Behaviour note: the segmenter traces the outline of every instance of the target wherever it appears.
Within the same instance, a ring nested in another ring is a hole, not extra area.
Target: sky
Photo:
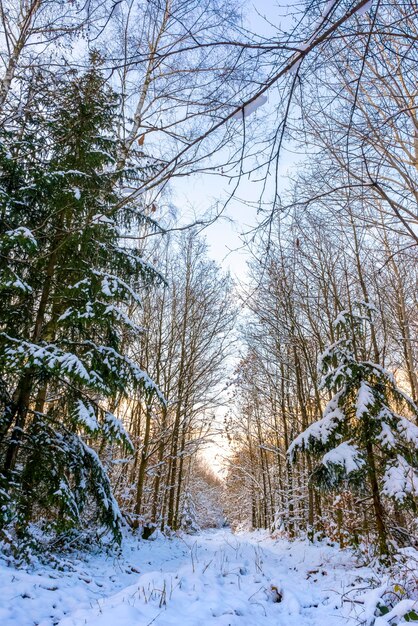
[[[208,256],[213,259],[226,271],[230,271],[238,286],[246,283],[247,263],[250,258],[248,247],[244,245],[243,233],[248,232],[257,225],[257,209],[248,205],[248,201],[256,203],[259,198],[263,182],[253,182],[246,177],[242,179],[233,198],[230,193],[235,185],[223,176],[211,173],[195,175],[177,179],[171,185],[172,201],[178,211],[179,225],[189,224],[198,219],[216,205],[222,207],[228,199],[227,207],[221,218],[203,230],[208,246]],[[281,2],[281,9],[274,1],[262,0],[256,6],[249,3],[247,13],[247,27],[254,32],[260,33],[266,36],[275,32],[259,14],[265,16],[269,22],[279,24],[286,9],[287,2]],[[203,452],[203,456],[215,472],[222,477],[224,473],[224,459],[228,456],[230,449],[224,437],[218,433]],[[279,164],[279,173],[278,186],[279,192],[284,190],[288,184],[288,174],[295,166],[299,158],[285,146]],[[225,399],[225,405],[217,409],[215,426],[221,424],[229,407]],[[264,112],[261,108],[253,114],[258,122],[263,119]],[[274,94],[267,93],[269,100],[266,107],[274,107]],[[230,362],[231,371],[239,355],[239,344],[237,344],[237,352]]]
[[[233,187],[224,177],[209,175],[196,175],[177,180],[172,186],[173,202],[179,213],[179,223],[183,225],[192,223],[203,216],[215,205],[222,208],[227,201],[226,208],[220,217],[213,223],[202,229],[202,234],[205,238],[209,247],[208,256],[216,261],[225,271],[229,271],[238,283],[246,281],[246,264],[250,258],[250,254],[245,242],[250,236],[259,219],[256,208],[248,205],[249,201],[256,203],[260,195],[261,189],[261,183],[252,182],[245,178],[241,182],[235,194],[231,198],[231,191]],[[281,193],[285,190],[289,183],[288,175],[294,171],[299,157],[284,148],[280,162],[278,182],[278,188]],[[269,197],[268,190],[265,198]]]
[[[244,177],[234,197],[230,198],[234,183],[221,176],[212,174],[194,175],[178,179],[172,184],[173,202],[178,209],[180,225],[191,223],[196,219],[205,214],[215,205],[222,206],[228,199],[228,205],[221,218],[202,231],[209,246],[209,254],[224,270],[228,270],[236,280],[246,282],[246,265],[250,256],[242,235],[255,227],[258,219],[256,209],[245,202],[250,201],[256,203],[259,198],[263,182],[253,182]],[[261,0],[255,4],[249,2],[246,6],[246,27],[254,32],[267,36],[272,35],[276,32],[270,24],[283,24],[288,7],[292,7],[295,3],[285,1]],[[278,185],[279,191],[283,191],[288,183],[288,173],[295,165],[299,157],[284,147],[279,166],[279,174]],[[271,94],[267,93],[269,101],[265,107],[271,109],[274,104],[274,89]],[[251,115],[260,121],[263,119],[264,112],[261,108]]]

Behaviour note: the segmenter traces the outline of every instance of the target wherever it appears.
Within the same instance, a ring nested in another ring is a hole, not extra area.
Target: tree
[[[155,401],[148,404],[139,398],[131,398],[127,414],[128,429],[136,448],[132,463],[115,471],[123,511],[134,526],[170,528],[176,530],[181,527],[186,505],[198,500],[193,492],[197,456],[216,431],[215,411],[222,403],[227,361],[233,344],[233,327],[237,313],[232,298],[232,281],[207,255],[207,245],[194,230],[176,236],[172,235],[157,244],[151,253],[158,256],[167,281],[160,289],[148,290],[135,320],[148,331],[131,343],[131,351],[144,365],[164,394],[168,404],[164,406]]]
[[[121,400],[131,394],[160,395],[158,389],[126,351],[127,340],[141,331],[128,315],[131,305],[140,301],[139,288],[160,277],[142,258],[136,249],[123,244],[124,229],[145,219],[135,205],[120,203],[119,189],[125,178],[135,177],[137,166],[114,169],[119,146],[115,134],[116,96],[101,76],[97,54],[92,56],[90,68],[85,73],[59,77],[51,89],[34,80],[30,110],[2,131],[1,230],[1,322],[0,351],[3,408],[0,420],[2,527],[14,531],[18,538],[28,538],[33,521],[55,534],[86,526],[86,515],[93,517],[96,528],[102,524],[119,540],[121,517],[106,473],[93,445],[103,448],[109,441],[130,449],[132,445],[116,413]]]
[[[392,498],[396,506],[404,506],[416,511],[416,500],[418,496],[418,428],[408,418],[398,413],[402,406],[410,415],[418,416],[418,409],[411,399],[399,389],[393,376],[378,364],[366,360],[362,340],[372,324],[370,305],[362,304],[357,312],[343,311],[334,322],[340,338],[323,353],[319,366],[323,374],[322,388],[332,395],[320,420],[312,424],[292,442],[288,452],[293,459],[297,450],[310,450],[319,459],[319,463],[314,470],[311,479],[318,487],[334,490],[344,484],[361,492],[366,490],[372,501],[380,554],[385,557],[388,553],[388,532],[385,521],[383,497]]]

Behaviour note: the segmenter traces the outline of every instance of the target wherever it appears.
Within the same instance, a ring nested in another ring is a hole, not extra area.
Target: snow
[[[412,467],[409,464],[404,457],[398,454],[395,462],[387,467],[383,479],[383,486],[382,493],[387,496],[393,498],[402,504],[407,496],[408,495],[418,498],[418,472]]]
[[[58,371],[62,378],[72,373],[85,383],[100,389],[107,390],[105,384],[97,372],[88,368],[78,356],[72,353],[63,351],[54,344],[39,345],[14,338],[3,333],[1,334],[11,345],[5,348],[5,352],[11,366],[17,368],[22,367],[29,368],[35,366],[41,366],[50,371]],[[90,341],[84,341],[83,345],[92,349],[100,354],[104,365],[114,372],[119,371],[123,376],[143,385],[145,389],[151,393],[155,393],[162,403],[167,402],[158,387],[144,371],[131,359],[108,346],[97,345]],[[88,361],[89,354],[85,355]]]
[[[161,402],[165,405],[166,401],[161,391],[148,375],[132,360],[128,357],[119,353],[109,346],[96,345],[92,342],[86,342],[84,344],[93,346],[101,355],[104,363],[110,370],[115,371],[117,366],[128,368],[130,376],[137,382],[143,384],[145,388],[152,393],[155,393]]]
[[[86,177],[90,178],[91,176],[85,172],[79,170],[69,169],[67,170],[57,170],[48,174],[51,176],[66,176],[70,174]]]
[[[399,602],[392,610],[383,616],[379,617],[375,620],[374,626],[382,626],[390,624],[394,624],[393,619],[396,618],[402,618],[406,614],[412,611],[418,611],[418,602],[411,599],[404,599]],[[397,623],[408,623],[402,620],[402,622]]]
[[[64,321],[66,319],[71,316],[73,312],[73,308],[71,307],[69,308],[67,308],[63,314],[58,318],[58,322]],[[70,288],[72,288],[71,286]]]
[[[19,277],[15,275],[15,279],[12,281],[7,281],[4,283],[5,287],[12,287],[28,293],[32,293],[32,288],[26,282],[22,281]]]
[[[130,285],[117,276],[115,275],[98,270],[94,269],[92,273],[99,277],[102,277],[102,284],[101,286],[103,294],[109,297],[113,297],[117,295],[122,294],[125,292],[130,295],[133,301],[141,305],[142,301],[140,295],[130,287]]]
[[[382,597],[386,593],[388,586],[388,580],[385,576],[385,583],[371,590],[368,590],[366,593],[361,595],[358,599],[358,601],[363,603],[364,607],[363,616],[363,623],[368,625],[373,623],[375,621],[376,607],[382,603]]]
[[[246,118],[253,113],[260,107],[264,105],[268,100],[267,96],[263,95],[259,95],[255,100],[244,106],[232,116],[232,119],[239,119]]]
[[[322,464],[326,465],[331,464],[342,466],[347,474],[360,468],[364,464],[364,460],[359,456],[359,452],[357,447],[346,442],[342,442],[337,447],[326,453],[322,459]]]
[[[303,59],[303,57],[294,62],[289,71],[290,73],[291,74],[296,74],[300,66]]]
[[[408,442],[413,444],[418,447],[418,427],[405,417],[401,416],[397,416],[399,421],[398,422],[398,430],[402,435]]]
[[[341,324],[343,325],[347,323],[347,316],[349,313],[348,309],[340,312],[333,322],[333,326],[336,327]]]
[[[328,0],[325,5],[321,13],[321,15],[312,25],[313,32],[307,41],[299,45],[298,46],[298,52],[292,57],[293,63],[290,69],[289,68],[289,73],[293,75],[297,73],[304,57],[302,55],[299,59],[299,52],[305,52],[313,42],[315,38],[322,26],[326,21],[333,9],[337,4],[338,0]]]
[[[360,419],[369,412],[370,407],[372,407],[375,402],[374,396],[372,391],[369,385],[363,380],[360,385],[359,390],[357,395],[356,418]]]
[[[284,539],[271,539],[265,531],[235,535],[226,529],[168,539],[158,535],[155,541],[144,541],[131,537],[125,541],[122,553],[118,559],[112,554],[81,554],[65,555],[55,566],[36,564],[28,571],[14,569],[0,560],[0,623],[4,626],[122,626],[170,625],[193,626],[322,626],[326,624],[342,626],[353,609],[360,615],[366,605],[342,603],[343,594],[357,587],[360,576],[371,577],[370,569],[358,567],[351,552],[341,550],[324,542],[313,544],[300,540],[291,543]]]
[[[140,334],[145,330],[141,327],[134,323],[131,319],[123,310],[116,306],[112,304],[108,304],[104,310],[102,315],[110,315],[120,322],[122,322],[128,327],[136,333]]]
[[[365,3],[362,7],[357,10],[356,13],[359,16],[361,16],[371,10],[373,4],[373,0],[369,0],[369,1]]]
[[[31,230],[25,227],[21,226],[13,230],[6,231],[5,234],[10,240],[17,239],[23,239],[28,241],[32,246],[37,246],[37,241],[34,236]]]
[[[339,400],[345,389],[343,388],[330,400],[325,408],[323,418],[317,421],[312,424],[294,439],[288,450],[290,457],[295,453],[296,448],[304,449],[308,446],[311,439],[320,441],[323,443],[327,442],[330,435],[335,430],[339,423],[343,421],[345,417],[338,405]]]
[[[333,8],[337,3],[337,0],[328,0],[325,5],[322,12],[322,17],[325,18],[326,18]]]
[[[51,560],[50,566],[35,561],[27,570],[17,570],[0,557],[0,622],[2,626],[146,626],[207,626],[340,626],[353,623],[381,626],[417,607],[416,598],[402,599],[384,616],[378,617],[377,607],[393,588],[396,581],[386,572],[382,574],[367,567],[359,567],[352,553],[324,541],[313,544],[304,540],[289,541],[283,538],[273,539],[264,531],[234,534],[228,528],[194,535],[182,535],[169,539],[156,532],[153,541],[144,541],[130,535],[126,536],[120,556],[104,552],[81,553],[76,551]],[[417,552],[411,548],[409,565],[412,577],[416,576]]]
[[[79,399],[76,404],[77,408],[77,420],[87,428],[90,432],[95,432],[99,429],[94,408],[90,403],[83,403],[83,401]]]
[[[378,313],[378,309],[372,302],[363,300],[357,300],[357,305],[365,309],[369,312],[369,315],[376,314]],[[364,318],[364,316],[362,319],[368,320],[371,318]]]
[[[117,441],[122,442],[126,442],[126,444],[133,452],[134,448],[128,433],[124,427],[122,421],[118,418],[112,413],[106,410],[104,417],[104,422],[103,431],[111,437]]]
[[[105,224],[114,225],[114,220],[102,214],[97,214],[92,217],[92,223],[95,224]]]
[[[376,438],[388,449],[393,449],[396,445],[396,440],[392,431],[390,427],[387,423],[382,421],[381,424],[381,429],[382,427],[381,433]]]
[[[4,333],[3,336],[14,345],[6,348],[5,353],[9,358],[12,366],[17,366],[23,354],[26,361],[26,367],[30,367],[33,365],[41,365],[51,371],[55,369],[59,369],[63,375],[73,372],[81,379],[87,382],[94,384],[98,382],[95,373],[89,373],[83,363],[76,355],[62,351],[55,345],[51,344],[42,346],[7,336]]]

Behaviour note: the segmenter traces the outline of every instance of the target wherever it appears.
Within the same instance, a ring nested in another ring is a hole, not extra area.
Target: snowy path
[[[0,625],[5,626],[111,626],[204,626],[208,625],[225,626],[336,626],[349,623],[343,612],[341,599],[360,572],[353,567],[349,554],[324,544],[313,546],[303,542],[274,541],[259,533],[234,535],[228,531],[215,531],[173,540],[159,539],[153,542],[130,543],[120,560],[96,556],[75,564],[74,571],[67,573],[45,568],[28,573],[0,567],[0,582],[2,589],[0,600]]]

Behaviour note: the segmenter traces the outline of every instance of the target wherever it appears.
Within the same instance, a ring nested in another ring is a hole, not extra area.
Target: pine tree
[[[140,302],[140,287],[161,278],[134,247],[125,246],[122,234],[145,219],[140,209],[122,198],[123,181],[142,176],[140,167],[132,163],[120,170],[116,166],[120,146],[116,137],[117,97],[105,83],[95,55],[87,72],[62,77],[49,89],[40,77],[31,89],[29,109],[0,130],[0,236],[0,354],[2,411],[0,418],[0,525],[9,541],[28,538],[33,521],[54,535],[87,525],[88,518],[110,530],[116,540],[120,538],[121,517],[106,473],[96,451],[108,442],[128,449],[133,447],[120,421],[113,413],[129,393],[162,396],[144,371],[128,356],[129,339],[141,332],[129,315]]]
[[[319,368],[322,373],[322,389],[330,393],[331,397],[324,410],[323,418],[311,425],[293,441],[288,451],[293,460],[298,450],[310,451],[319,461],[310,478],[320,488],[334,490],[344,485],[353,490],[362,491],[366,490],[372,501],[380,555],[388,555],[388,531],[385,516],[384,498],[390,498],[396,507],[404,507],[416,512],[418,493],[418,428],[409,418],[418,415],[417,406],[398,386],[393,375],[380,365],[367,360],[367,351],[360,347],[367,345],[368,329],[373,322],[371,306],[364,303],[358,306],[358,312],[343,311],[334,323],[340,338],[325,351],[320,360]]]

